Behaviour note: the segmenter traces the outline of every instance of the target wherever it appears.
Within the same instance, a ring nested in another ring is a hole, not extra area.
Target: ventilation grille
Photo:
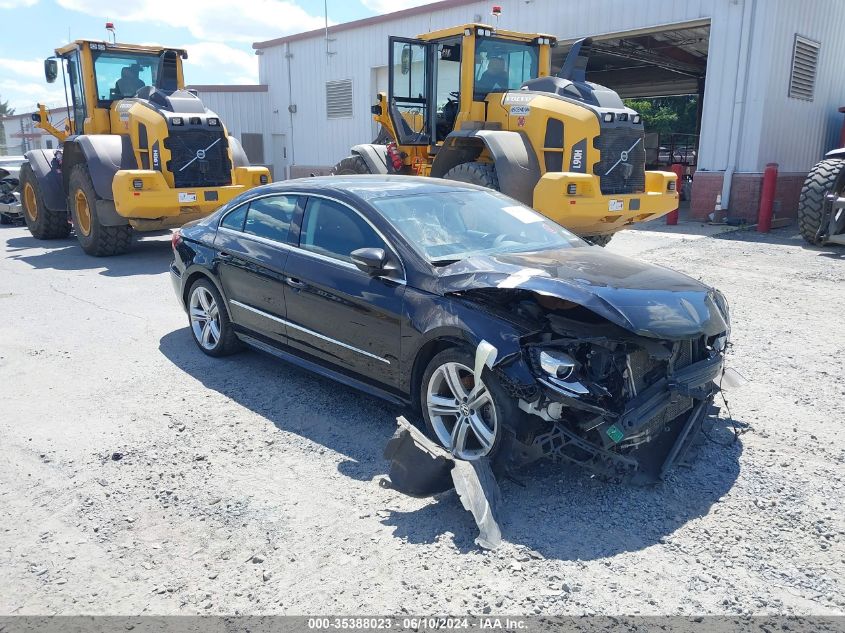
[[[814,97],[814,88],[816,76],[820,43],[795,35],[789,91],[789,97],[812,101]]]
[[[353,114],[353,107],[352,84],[352,80],[342,80],[338,81],[331,81],[326,83],[326,95],[327,119],[346,118],[351,118]]]

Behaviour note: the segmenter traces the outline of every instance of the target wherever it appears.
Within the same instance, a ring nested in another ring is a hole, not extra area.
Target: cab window
[[[478,40],[476,51],[474,100],[484,100],[489,93],[519,89],[524,82],[538,76],[539,50],[533,43],[510,42],[493,38],[483,38]]]
[[[353,262],[349,254],[360,248],[386,248],[384,242],[370,225],[354,211],[344,205],[323,198],[310,198],[305,213],[300,243],[300,248],[346,262]]]
[[[145,86],[155,85],[159,67],[159,57],[153,54],[133,53],[106,51],[92,52],[94,59],[94,67],[97,89],[97,98],[99,102],[106,102],[135,96],[138,91]]]

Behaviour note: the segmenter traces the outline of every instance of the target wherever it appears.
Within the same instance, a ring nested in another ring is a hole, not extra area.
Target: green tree
[[[646,132],[656,132],[660,134],[697,134],[697,115],[698,97],[690,94],[689,96],[661,97],[645,99],[629,99],[625,100],[626,105],[642,115]]]
[[[14,108],[9,107],[8,101],[4,101],[0,98],[0,117],[3,117],[13,115],[15,113]],[[5,133],[5,125],[0,123],[0,148],[5,153],[6,140]]]

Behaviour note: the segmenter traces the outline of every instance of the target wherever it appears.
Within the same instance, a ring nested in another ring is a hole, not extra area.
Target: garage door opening
[[[711,24],[705,21],[700,23],[671,26],[594,37],[587,70],[587,80],[613,89],[633,108],[642,114],[645,125],[648,169],[665,169],[676,163],[683,164],[690,180],[696,168],[704,95]],[[569,50],[569,43],[563,43],[554,51],[552,60],[553,72],[558,72]],[[689,184],[682,191],[682,196],[691,189]]]

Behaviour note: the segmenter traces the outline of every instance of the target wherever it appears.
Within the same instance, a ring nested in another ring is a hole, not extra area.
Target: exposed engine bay
[[[470,291],[461,294],[467,299],[502,316],[514,317],[533,330],[520,340],[521,354],[498,358],[492,369],[522,409],[538,423],[520,426],[513,435],[509,449],[503,457],[507,468],[514,469],[544,457],[577,463],[607,477],[644,483],[658,480],[682,458],[697,435],[716,394],[723,371],[723,356],[730,331],[726,322],[722,331],[678,339],[650,337],[633,333],[570,301],[525,290],[496,288]],[[524,371],[517,376],[510,368],[517,360],[528,364],[534,382],[524,381]]]

